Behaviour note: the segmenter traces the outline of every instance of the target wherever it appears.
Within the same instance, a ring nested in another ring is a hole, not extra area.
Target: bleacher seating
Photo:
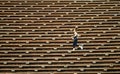
[[[120,0],[0,0],[0,74],[120,74]],[[78,40],[79,44],[83,44],[84,49],[82,50],[77,50],[73,51],[72,47],[73,39],[72,40],[73,34],[73,29],[76,28],[79,35]]]

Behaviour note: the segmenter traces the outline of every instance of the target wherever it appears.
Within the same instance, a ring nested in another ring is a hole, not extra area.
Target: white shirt
[[[78,34],[75,30],[74,32],[74,36],[78,36]]]

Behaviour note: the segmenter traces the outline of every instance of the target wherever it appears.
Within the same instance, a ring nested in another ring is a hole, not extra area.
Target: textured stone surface
[[[0,73],[3,74],[38,74],[36,73],[43,74],[119,74],[120,72],[120,1],[118,0],[74,0],[76,1],[70,0],[15,0],[0,0]],[[79,44],[84,44],[84,50],[78,50],[72,51],[72,38],[73,34],[72,30],[75,28],[78,28],[77,31],[79,35],[78,40],[79,38]]]

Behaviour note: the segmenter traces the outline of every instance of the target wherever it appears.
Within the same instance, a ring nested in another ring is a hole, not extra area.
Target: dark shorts
[[[78,42],[77,36],[75,36],[73,42],[73,47],[76,47],[77,45],[77,40]]]

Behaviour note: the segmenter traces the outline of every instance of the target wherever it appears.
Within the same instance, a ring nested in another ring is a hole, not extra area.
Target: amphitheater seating
[[[0,0],[0,74],[119,74],[120,72],[120,1],[118,0]],[[77,31],[79,35],[78,39],[79,43],[84,45],[84,49],[82,50],[77,50],[73,51],[72,48],[73,39],[72,41],[73,34],[73,30],[74,28],[78,28]]]

